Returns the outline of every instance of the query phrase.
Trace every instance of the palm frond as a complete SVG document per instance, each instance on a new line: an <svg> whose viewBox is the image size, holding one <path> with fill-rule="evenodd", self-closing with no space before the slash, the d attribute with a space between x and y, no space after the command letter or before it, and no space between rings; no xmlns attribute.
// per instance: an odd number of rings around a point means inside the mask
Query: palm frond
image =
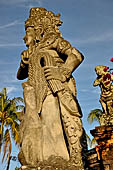
<svg viewBox="0 0 113 170"><path fill-rule="evenodd" d="M12 136L14 140L15 144L19 144L19 134L18 129L20 128L17 128L15 124L12 124L11 129ZM19 127L19 126L18 125L18 127Z"/></svg>
<svg viewBox="0 0 113 170"><path fill-rule="evenodd" d="M3 147L4 153L2 158L2 162L3 162L6 154L6 152L7 146L8 148L8 152L10 155L11 151L11 146L10 148L11 143L10 134L8 128L5 132L4 139L5 139L4 148ZM9 148L8 146L9 145Z"/></svg>
<svg viewBox="0 0 113 170"><path fill-rule="evenodd" d="M98 109L94 109L93 111L92 109L88 116L88 119L87 119L90 124L94 121L96 121L100 123L100 117L101 117L103 112L101 111L103 110Z"/></svg>
<svg viewBox="0 0 113 170"><path fill-rule="evenodd" d="M19 97L15 97L17 98L13 98L13 100L16 104L20 103L24 103L24 102L23 98Z"/></svg>
<svg viewBox="0 0 113 170"><path fill-rule="evenodd" d="M9 111L10 110L12 106L11 102L8 102L4 104L4 111Z"/></svg>
<svg viewBox="0 0 113 170"><path fill-rule="evenodd" d="M91 141L91 148L95 147L97 144L97 142L94 137Z"/></svg>
<svg viewBox="0 0 113 170"><path fill-rule="evenodd" d="M3 136L3 124L4 126L3 120L0 125L0 131L1 139Z"/></svg>
<svg viewBox="0 0 113 170"><path fill-rule="evenodd" d="M7 120L8 118L12 120L12 122L17 121L18 121L18 115L17 114L12 112L12 114L11 112L9 116L8 114L8 117Z"/></svg>
<svg viewBox="0 0 113 170"><path fill-rule="evenodd" d="M3 113L0 111L0 118L2 118Z"/></svg>
<svg viewBox="0 0 113 170"><path fill-rule="evenodd" d="M25 105L17 105L16 108L16 110L23 110L24 106Z"/></svg>
<svg viewBox="0 0 113 170"><path fill-rule="evenodd" d="M0 133L0 152L1 154L1 149L3 142L3 137Z"/></svg>
<svg viewBox="0 0 113 170"><path fill-rule="evenodd" d="M87 144L88 144L90 148L91 146L91 140L88 134L86 133Z"/></svg>
<svg viewBox="0 0 113 170"><path fill-rule="evenodd" d="M4 150L3 148L4 152L2 159L2 163L3 163L6 153L6 149L8 144L7 140L4 145Z"/></svg>
<svg viewBox="0 0 113 170"><path fill-rule="evenodd" d="M1 96L0 101L0 111L3 112L4 110L4 100L3 96Z"/></svg>
<svg viewBox="0 0 113 170"><path fill-rule="evenodd" d="M22 98L20 97L16 97L12 99L8 98L7 94L7 90L8 89L4 88L3 89L0 93L0 151L2 146L3 146L3 152L2 163L7 153L7 161L10 158L12 146L11 143L11 139L13 138L15 142L15 144L19 144L19 136L18 132L19 126L19 115L24 107L24 102Z"/></svg>

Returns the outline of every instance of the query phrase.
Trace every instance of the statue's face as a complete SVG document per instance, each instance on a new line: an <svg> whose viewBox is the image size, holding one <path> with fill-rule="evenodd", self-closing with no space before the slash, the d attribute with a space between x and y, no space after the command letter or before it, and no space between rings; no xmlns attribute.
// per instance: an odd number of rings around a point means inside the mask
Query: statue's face
<svg viewBox="0 0 113 170"><path fill-rule="evenodd" d="M96 71L97 75L102 75L102 73L100 69L97 69Z"/></svg>
<svg viewBox="0 0 113 170"><path fill-rule="evenodd" d="M26 30L26 34L24 38L24 43L25 41L26 46L28 46L33 43L35 39L35 35L34 28L32 27L28 27Z"/></svg>

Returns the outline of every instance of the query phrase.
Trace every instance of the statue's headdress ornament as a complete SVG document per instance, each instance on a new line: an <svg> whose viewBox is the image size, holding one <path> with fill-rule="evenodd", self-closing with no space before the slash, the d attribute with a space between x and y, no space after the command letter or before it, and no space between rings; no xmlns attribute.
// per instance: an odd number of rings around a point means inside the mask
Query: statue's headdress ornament
<svg viewBox="0 0 113 170"><path fill-rule="evenodd" d="M44 25L42 26L48 25L46 26L50 25L54 27L56 26L60 26L62 23L62 21L60 19L60 14L55 15L53 12L49 11L48 11L44 8L31 8L29 17L26 21L25 24L25 28L29 27L30 26L35 28L36 30L39 25Z"/></svg>

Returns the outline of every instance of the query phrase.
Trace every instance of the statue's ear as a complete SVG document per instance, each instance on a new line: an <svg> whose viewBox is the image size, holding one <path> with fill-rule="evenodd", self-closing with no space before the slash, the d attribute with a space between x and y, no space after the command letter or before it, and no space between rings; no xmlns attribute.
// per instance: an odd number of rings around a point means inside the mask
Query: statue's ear
<svg viewBox="0 0 113 170"><path fill-rule="evenodd" d="M42 40L42 38L44 34L44 29L42 28L37 28L35 31L36 41L39 41L41 38Z"/></svg>

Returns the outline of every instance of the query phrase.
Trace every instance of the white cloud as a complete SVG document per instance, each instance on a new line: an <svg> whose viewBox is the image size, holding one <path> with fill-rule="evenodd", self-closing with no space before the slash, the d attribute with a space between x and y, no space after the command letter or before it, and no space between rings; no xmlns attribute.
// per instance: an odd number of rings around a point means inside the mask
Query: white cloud
<svg viewBox="0 0 113 170"><path fill-rule="evenodd" d="M0 44L0 48L3 47L19 47L23 46L23 44L13 43L4 44L6 43L2 44Z"/></svg>
<svg viewBox="0 0 113 170"><path fill-rule="evenodd" d="M5 47L19 47L25 45L23 43L19 43L17 39L18 36L19 38L19 33L18 35L14 34L13 30L14 26L16 26L20 24L22 24L24 23L18 20L14 20L14 21L7 23L3 25L0 25L0 48ZM9 28L11 27L11 31ZM7 31L4 29L8 29ZM15 28L16 30L16 27ZM11 41L13 42L10 42Z"/></svg>
<svg viewBox="0 0 113 170"><path fill-rule="evenodd" d="M101 90L100 89L95 87L96 89L91 91L92 93L99 94L101 93Z"/></svg>
<svg viewBox="0 0 113 170"><path fill-rule="evenodd" d="M27 0L29 1L25 1L25 3L17 4L20 6L28 9L29 11L31 8L38 7L42 7L43 6L42 1L44 0Z"/></svg>
<svg viewBox="0 0 113 170"><path fill-rule="evenodd" d="M11 61L6 61L0 58L0 67L4 65L6 65L3 67L6 67L8 65L13 65L18 63L15 61L9 60ZM0 69L0 74L2 74L2 72ZM5 69L5 72L10 72L8 71L10 70L6 71ZM3 71L4 73L4 69Z"/></svg>
<svg viewBox="0 0 113 170"><path fill-rule="evenodd" d="M2 29L14 26L18 24L24 24L21 22L18 21L20 20L16 20L7 24L3 25L0 26L0 29Z"/></svg>
<svg viewBox="0 0 113 170"><path fill-rule="evenodd" d="M85 44L96 43L101 42L112 41L113 39L113 31L108 31L110 32L105 32L101 34L97 34L96 36L95 32L93 35L89 36L88 36L84 39L77 39L79 40L76 39L76 44L77 43L81 45L81 44ZM74 44L75 42L74 40L73 40L72 41Z"/></svg>
<svg viewBox="0 0 113 170"><path fill-rule="evenodd" d="M9 94L17 90L17 88L13 86L11 87L7 87L6 89L8 94ZM1 91L4 89L0 88L0 92Z"/></svg>
<svg viewBox="0 0 113 170"><path fill-rule="evenodd" d="M12 86L13 87L7 87L7 93L9 94L15 91L17 91L17 88Z"/></svg>
<svg viewBox="0 0 113 170"><path fill-rule="evenodd" d="M84 89L86 88L82 89L78 90L81 92L87 93L100 94L100 88L96 87L98 88L94 87L95 88L97 89L92 89L94 88L90 89Z"/></svg>
<svg viewBox="0 0 113 170"><path fill-rule="evenodd" d="M89 90L87 89L82 89L78 91L82 92L89 92Z"/></svg>
<svg viewBox="0 0 113 170"><path fill-rule="evenodd" d="M39 3L37 4L42 5L42 0L10 0L8 3L7 0L0 0L0 3L4 4L8 5L6 4L10 5L14 4L18 4L22 5L26 3Z"/></svg>

